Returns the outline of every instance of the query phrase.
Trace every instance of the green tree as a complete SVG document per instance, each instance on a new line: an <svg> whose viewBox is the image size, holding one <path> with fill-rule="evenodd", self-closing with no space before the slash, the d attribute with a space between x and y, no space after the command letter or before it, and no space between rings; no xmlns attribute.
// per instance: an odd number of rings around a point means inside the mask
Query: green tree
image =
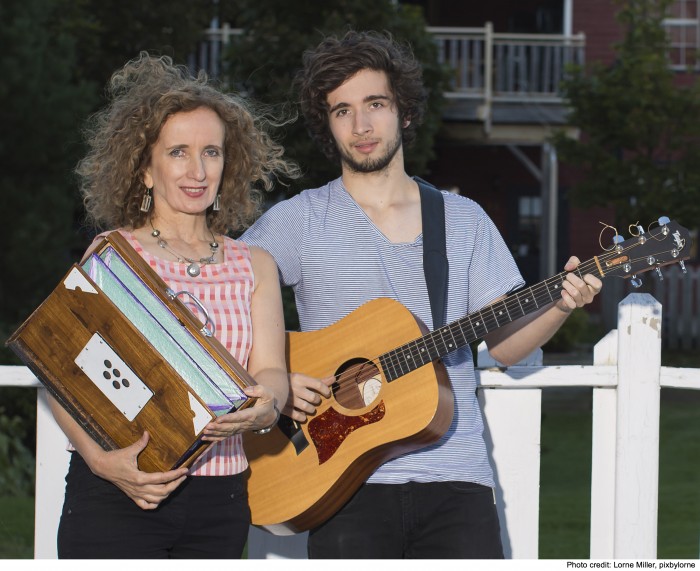
<svg viewBox="0 0 700 571"><path fill-rule="evenodd" d="M418 60L422 62L425 83L429 90L428 111L415 143L406 153L407 170L412 174L425 175L428 162L433 155L433 141L439 127L446 72L437 62L437 49L431 34L426 31L426 23L419 8L386 0L331 0L321 3L294 3L282 0L241 0L221 5L221 18L244 30L243 35L234 39L226 59L228 77L236 88L265 104L276 106L288 102L293 107L295 102L291 88L293 76L300 66L303 51L318 44L325 35L342 34L350 29L388 31L399 41L409 43ZM304 167L305 177L289 188L290 194L310 186L317 186L339 175L339 168L327 161L308 136L301 118L280 132L288 155L298 161Z"/></svg>
<svg viewBox="0 0 700 571"><path fill-rule="evenodd" d="M154 0L56 0L52 3L60 4L62 14L61 29L75 39L81 76L96 82L102 93L102 88L115 70L144 50L157 55L169 55L177 62L186 64L188 55L194 52L198 42L202 39L202 33L216 13L216 3L212 0L171 0L166 3Z"/></svg>
<svg viewBox="0 0 700 571"><path fill-rule="evenodd" d="M0 174L0 188L3 222L0 226L2 276L0 280L0 342L4 340L46 296L85 248L89 239L81 226L83 213L72 171L82 153L81 128L90 113L103 104L104 87L111 74L142 50L171 55L182 64L193 51L217 6L210 0L172 0L166 6L161 2L138 0L7 0L0 3L0 75L0 123L3 127L0 149L5 167ZM3 342L1 351L3 362L14 361Z"/></svg>
<svg viewBox="0 0 700 571"><path fill-rule="evenodd" d="M2 223L0 227L0 266L3 270L0 280L0 342L6 337L52 289L71 263L76 242L74 220L78 199L70 173L81 149L76 127L88 113L96 99L94 87L76 77L75 42L56 25L61 17L58 4L50 0L9 0L0 5L0 44L4 47L0 56L0 123L3 127L0 149L4 167L0 173L0 192Z"/></svg>
<svg viewBox="0 0 700 571"><path fill-rule="evenodd" d="M570 123L580 128L582 136L578 141L558 135L555 142L562 161L581 168L584 178L574 187L572 199L580 205L614 205L618 223L636 221L644 225L665 214L686 224L696 225L700 212L700 148L697 143L700 132L700 94L697 83L689 87L678 85L675 74L669 67L667 38L662 23L671 0L618 0L620 7L617 17L625 31L623 40L615 46L616 60L606 67L596 62L588 68L576 67L562 88L572 107Z"/></svg>

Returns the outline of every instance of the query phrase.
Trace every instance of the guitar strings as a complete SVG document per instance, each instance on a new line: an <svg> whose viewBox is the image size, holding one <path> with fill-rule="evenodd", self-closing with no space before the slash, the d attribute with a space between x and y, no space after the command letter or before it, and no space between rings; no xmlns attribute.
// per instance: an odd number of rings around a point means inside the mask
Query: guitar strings
<svg viewBox="0 0 700 571"><path fill-rule="evenodd" d="M397 378L430 362L434 359L469 343L469 337L462 328L462 324L468 324L472 331L474 341L484 335L477 335L477 328L489 332L501 326L495 312L501 308L505 309L508 323L512 321L511 314L525 314L520 297L530 294L534 301L536 309L557 300L551 293L552 289L559 292L562 284L569 272L565 271L532 286L524 289L452 323L446 325L383 354L367 359L364 363L354 365L342 373L334 375L337 388L333 393L346 395L358 386L353 371L358 372L362 366L370 363L386 376ZM605 277L606 272L600 267L625 255L625 253L643 244L641 240L631 240L629 244L614 248L580 264L574 271L582 280L584 274L593 274L599 277ZM646 234L644 238L662 241L667 238L661 226L659 232ZM634 264L646 258L646 255L636 258L630 258L626 263ZM453 339L451 343L445 340L446 333ZM387 375L386 367L392 368L391 375ZM608 266L611 272L619 264ZM424 360L425 351L430 358ZM649 267L646 271L653 269L653 262ZM526 304L532 303L528 298ZM385 357L383 367L381 361ZM432 348L427 344L432 343Z"/></svg>

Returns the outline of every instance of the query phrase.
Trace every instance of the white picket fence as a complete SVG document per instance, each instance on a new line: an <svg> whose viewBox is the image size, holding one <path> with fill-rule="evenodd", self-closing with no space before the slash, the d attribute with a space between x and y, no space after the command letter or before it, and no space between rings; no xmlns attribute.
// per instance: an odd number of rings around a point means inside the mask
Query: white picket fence
<svg viewBox="0 0 700 571"><path fill-rule="evenodd" d="M685 273L678 264L663 268L660 275L653 271L639 276L642 282L638 290L634 288L632 280L613 279L607 281L601 293L603 323L609 328L614 327L614 306L627 294L633 292L642 292L650 294L661 303L664 309L662 336L664 347L675 350L700 350L700 266L693 266L688 262Z"/></svg>
<svg viewBox="0 0 700 571"><path fill-rule="evenodd" d="M486 422L486 437L497 481L497 502L501 518L503 542L507 557L519 559L538 558L541 391L546 387L593 387L593 409L590 558L656 559L658 490L660 388L700 389L700 369L661 368L662 307L650 294L631 294L618 305L618 326L595 346L593 366L541 366L541 352L536 352L526 363L504 370L489 363L485 351L479 351L479 394ZM38 390L35 558L56 558L55 539L64 490L64 477L68 460L64 436L51 417L43 390ZM306 556L305 534L279 537L252 527L249 539L249 558L302 558ZM0 367L0 386L38 387L39 383L25 367ZM698 465L698 458L686 460Z"/></svg>

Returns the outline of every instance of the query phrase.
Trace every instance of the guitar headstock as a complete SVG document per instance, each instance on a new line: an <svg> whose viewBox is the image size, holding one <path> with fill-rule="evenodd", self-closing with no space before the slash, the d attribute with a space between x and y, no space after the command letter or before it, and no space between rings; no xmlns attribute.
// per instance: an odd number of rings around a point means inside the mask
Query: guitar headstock
<svg viewBox="0 0 700 571"><path fill-rule="evenodd" d="M639 288L640 282L635 284L635 276L654 269L661 276L660 267L674 263L679 263L685 273L684 260L689 259L692 240L688 230L666 217L660 217L658 222L646 231L640 226L636 226L637 235L624 241L621 236L616 235L613 248L596 258L599 272L602 276L613 276L625 278L633 277L632 284Z"/></svg>

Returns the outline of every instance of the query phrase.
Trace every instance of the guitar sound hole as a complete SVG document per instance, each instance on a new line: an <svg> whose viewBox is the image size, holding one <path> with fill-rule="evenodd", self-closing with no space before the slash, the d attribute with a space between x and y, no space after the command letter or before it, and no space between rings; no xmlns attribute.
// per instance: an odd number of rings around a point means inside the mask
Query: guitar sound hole
<svg viewBox="0 0 700 571"><path fill-rule="evenodd" d="M364 408L376 400L382 387L382 381L380 371L374 363L365 359L357 358L346 362L336 372L336 382L331 386L334 396L338 403L347 408L354 409Z"/></svg>

